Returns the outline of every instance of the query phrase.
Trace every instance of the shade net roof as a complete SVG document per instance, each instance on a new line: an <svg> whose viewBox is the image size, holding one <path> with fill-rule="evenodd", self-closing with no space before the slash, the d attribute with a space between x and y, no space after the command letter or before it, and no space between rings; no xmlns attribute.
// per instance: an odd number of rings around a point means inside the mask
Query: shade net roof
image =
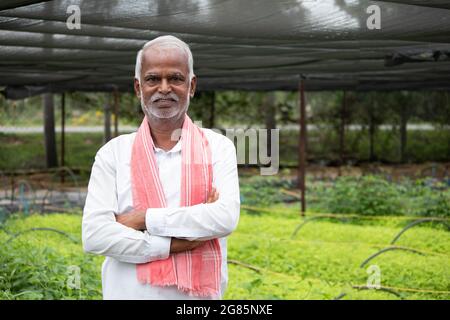
<svg viewBox="0 0 450 320"><path fill-rule="evenodd" d="M1 0L0 5L0 85L8 98L19 98L48 91L57 92L76 90L95 91L132 91L136 54L145 42L161 35L172 34L186 41L192 49L199 90L243 89L248 90L297 90L299 79L304 78L306 90L419 90L423 89L450 90L450 1L431 0L427 1L409 0L376 1L358 0L207 0L175 1L153 0L146 1L112 0L85 1L81 0L31 1L23 0ZM73 11L66 12L71 4L80 7L81 29L70 29L66 23ZM366 10L372 5L379 6L381 15L380 29L369 29L366 22L372 14Z"/></svg>

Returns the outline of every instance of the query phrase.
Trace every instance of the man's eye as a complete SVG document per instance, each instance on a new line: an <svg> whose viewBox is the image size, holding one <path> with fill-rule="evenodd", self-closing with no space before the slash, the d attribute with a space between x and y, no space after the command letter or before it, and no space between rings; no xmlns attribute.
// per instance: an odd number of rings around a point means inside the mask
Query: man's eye
<svg viewBox="0 0 450 320"><path fill-rule="evenodd" d="M179 83L184 82L184 78L183 77L178 75L173 75L175 76L170 77L170 80L175 83Z"/></svg>
<svg viewBox="0 0 450 320"><path fill-rule="evenodd" d="M156 76L148 76L146 79L146 81L150 82L155 83L159 81L159 78Z"/></svg>

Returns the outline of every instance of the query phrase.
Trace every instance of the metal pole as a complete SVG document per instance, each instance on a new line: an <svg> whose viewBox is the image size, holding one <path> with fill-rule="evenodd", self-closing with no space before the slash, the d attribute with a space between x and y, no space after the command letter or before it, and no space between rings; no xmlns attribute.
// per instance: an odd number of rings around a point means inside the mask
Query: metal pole
<svg viewBox="0 0 450 320"><path fill-rule="evenodd" d="M119 95L117 89L114 92L114 135L116 138L119 134L118 133L118 126L119 108Z"/></svg>
<svg viewBox="0 0 450 320"><path fill-rule="evenodd" d="M300 126L299 149L298 177L298 186L301 192L301 216L305 216L306 207L305 196L305 182L306 160L306 108L305 101L304 84L304 80L301 80L299 85L300 109L300 118L299 122Z"/></svg>
<svg viewBox="0 0 450 320"><path fill-rule="evenodd" d="M56 145L55 130L54 105L54 101L52 92L43 94L44 124L45 149L46 151L46 162L47 168L57 167L58 166Z"/></svg>
<svg viewBox="0 0 450 320"><path fill-rule="evenodd" d="M110 139L111 141L111 126L110 128L111 120L111 111L110 102L109 97L110 99L109 93L106 93L105 96L106 99L104 107L104 143L107 143Z"/></svg>
<svg viewBox="0 0 450 320"><path fill-rule="evenodd" d="M346 112L347 107L346 105L347 103L346 92L344 89L343 94L343 96L341 112L341 122L339 135L340 153L340 162L339 171L339 175L340 177L342 173L341 169L344 164L345 152L345 134L346 116L347 110Z"/></svg>
<svg viewBox="0 0 450 320"><path fill-rule="evenodd" d="M62 93L61 100L61 167L65 167L65 93ZM62 171L61 176L61 183L64 183L65 178L64 175L64 171Z"/></svg>

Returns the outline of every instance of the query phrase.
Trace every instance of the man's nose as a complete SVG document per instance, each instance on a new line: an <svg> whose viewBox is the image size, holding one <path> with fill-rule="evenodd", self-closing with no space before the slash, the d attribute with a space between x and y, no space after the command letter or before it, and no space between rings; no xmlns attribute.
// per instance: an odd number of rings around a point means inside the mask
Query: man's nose
<svg viewBox="0 0 450 320"><path fill-rule="evenodd" d="M159 92L163 94L166 94L171 92L171 87L167 79L163 78L159 87Z"/></svg>

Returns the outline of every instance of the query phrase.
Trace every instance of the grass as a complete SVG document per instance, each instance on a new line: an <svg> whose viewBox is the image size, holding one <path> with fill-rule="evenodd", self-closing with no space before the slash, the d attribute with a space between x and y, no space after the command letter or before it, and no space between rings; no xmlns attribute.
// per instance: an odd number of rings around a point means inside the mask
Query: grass
<svg viewBox="0 0 450 320"><path fill-rule="evenodd" d="M438 181L431 179L403 179L398 182L392 182L379 175L366 175L359 177L343 176L335 178L333 182L327 181L317 181L307 177L306 184L306 199L308 210L312 212L325 213L343 213L356 212L362 215L372 215L445 216L450 217L450 180ZM295 189L297 185L297 179L287 176L283 177L282 174L278 176L240 176L240 185L241 203L250 206L270 206L275 204L299 202L299 190Z"/></svg>
<svg viewBox="0 0 450 320"><path fill-rule="evenodd" d="M385 299L396 298L393 294L372 290L365 292L350 288L354 284L366 284L368 275L365 268L358 267L363 260L380 249L389 245L390 240L402 229L402 219L395 219L384 220L381 225L363 224L358 225L332 221L317 221L308 223L293 240L290 236L299 222L295 211L290 211L286 215L274 214L253 215L243 214L238 229L230 239L229 258L239 260L271 271L259 275L253 271L240 278L241 267L232 267L237 273L236 277L231 276L229 298L243 298L238 292L245 293L241 290L247 288L246 297L259 298L302 299L329 299L345 292L348 299ZM370 262L379 266L381 270L381 286L449 291L450 286L448 265L450 261L449 250L450 238L446 231L427 227L418 227L407 232L400 238L398 245L410 247L434 253L432 255L422 256L407 252L395 251L384 253ZM437 294L410 292L406 295L400 291L407 299L449 298L450 294ZM258 290L250 286L253 281ZM243 279L239 281L233 283L233 279Z"/></svg>
<svg viewBox="0 0 450 320"><path fill-rule="evenodd" d="M291 239L291 234L300 222L297 207L279 206L263 212L242 211L238 228L228 239L228 258L241 264L229 263L229 283L225 299L332 299L344 293L343 299L400 299L397 295L381 290L357 290L351 285L365 285L369 276L366 268L376 264L381 270L381 286L391 287L405 299L450 299L450 237L448 231L438 225L421 225L408 230L395 245L413 248L427 253L423 255L404 251L390 251L376 257L364 268L360 268L361 262L380 249L387 247L392 239L407 223L403 217L377 217L376 221L369 219L357 223L332 220L316 220L305 225L295 237ZM75 243L62 235L46 231L37 231L23 234L6 245L2 245L0 259L3 266L0 270L0 297L4 299L101 299L101 264L104 258L83 253L80 243ZM13 218L6 221L5 230L15 233L33 227L44 227L60 229L80 240L81 218L80 214L52 214ZM81 290L67 289L68 266L78 266L81 270ZM10 236L0 230L0 242L4 243ZM250 265L259 271L251 269L242 264Z"/></svg>
<svg viewBox="0 0 450 320"><path fill-rule="evenodd" d="M20 217L7 220L4 230L14 234L28 229L41 227L58 229L72 235L78 242L73 241L55 232L39 231L25 233L7 243L10 235L0 231L0 240L3 244L1 250L0 259L3 266L0 272L0 299L101 299L101 278L100 267L102 258L84 254L80 243L81 239L81 222L79 214L55 214L53 215L32 215L28 217ZM72 289L67 286L72 267L80 268L81 279L80 290Z"/></svg>

